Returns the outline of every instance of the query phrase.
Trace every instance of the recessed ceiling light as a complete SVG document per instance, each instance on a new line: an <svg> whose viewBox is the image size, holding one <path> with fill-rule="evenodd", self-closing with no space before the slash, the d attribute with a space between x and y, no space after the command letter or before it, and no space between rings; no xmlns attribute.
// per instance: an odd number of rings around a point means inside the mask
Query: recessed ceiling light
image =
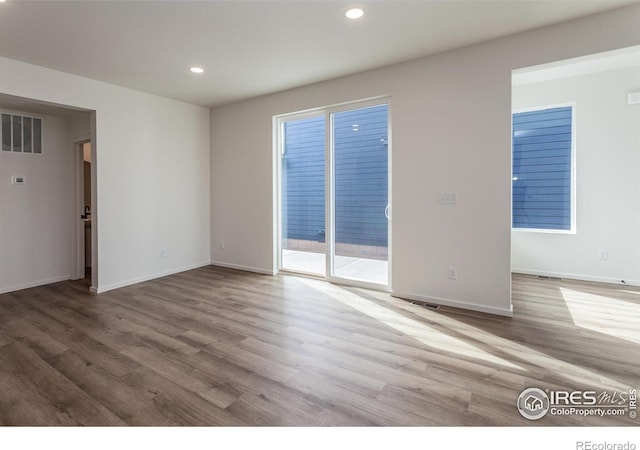
<svg viewBox="0 0 640 450"><path fill-rule="evenodd" d="M351 8L345 12L345 16L350 19L354 20L363 17L364 13L364 11L360 8Z"/></svg>
<svg viewBox="0 0 640 450"><path fill-rule="evenodd" d="M192 67L191 66L190 71L197 74L200 74L204 72L204 69L200 67Z"/></svg>

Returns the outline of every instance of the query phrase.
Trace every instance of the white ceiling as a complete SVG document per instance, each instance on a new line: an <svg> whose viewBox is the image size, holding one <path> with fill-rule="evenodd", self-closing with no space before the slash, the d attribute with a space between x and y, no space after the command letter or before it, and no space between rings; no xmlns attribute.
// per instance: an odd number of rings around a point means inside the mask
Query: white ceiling
<svg viewBox="0 0 640 450"><path fill-rule="evenodd" d="M211 106L303 85L382 66L635 3L640 0L545 0L406 1L402 0L338 1L327 0L263 1L40 1L8 0L0 5L0 56L22 61L196 104ZM365 17L356 21L348 21L342 13L355 3L364 7ZM203 66L207 72L201 75L191 74L187 69L193 65Z"/></svg>

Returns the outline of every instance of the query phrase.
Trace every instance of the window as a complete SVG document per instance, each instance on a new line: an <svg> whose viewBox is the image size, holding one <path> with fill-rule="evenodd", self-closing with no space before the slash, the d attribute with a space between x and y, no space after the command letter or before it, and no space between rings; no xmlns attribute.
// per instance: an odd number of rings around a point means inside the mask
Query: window
<svg viewBox="0 0 640 450"><path fill-rule="evenodd" d="M574 230L574 139L573 106L561 106L513 113L512 228L517 229L570 232Z"/></svg>
<svg viewBox="0 0 640 450"><path fill-rule="evenodd" d="M1 114L0 140L2 144L2 152L25 153L38 154L42 153L42 119L38 118L6 113Z"/></svg>

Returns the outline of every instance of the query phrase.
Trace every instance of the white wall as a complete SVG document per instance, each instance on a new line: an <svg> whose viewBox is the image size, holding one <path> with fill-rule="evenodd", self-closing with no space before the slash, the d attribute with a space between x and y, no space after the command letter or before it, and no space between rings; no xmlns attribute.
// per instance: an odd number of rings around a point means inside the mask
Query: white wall
<svg viewBox="0 0 640 450"><path fill-rule="evenodd" d="M70 123L67 119L51 116L37 116L43 118L43 151L42 155L0 152L0 293L70 278L71 270L71 215L73 175L72 153L69 144ZM24 176L27 180L25 185L12 185L11 176Z"/></svg>
<svg viewBox="0 0 640 450"><path fill-rule="evenodd" d="M70 134L72 142L78 142L91 139L91 114L86 112L79 112L81 113L72 114L70 118Z"/></svg>
<svg viewBox="0 0 640 450"><path fill-rule="evenodd" d="M8 94L91 110L95 110L95 128L92 139L94 145L97 189L94 195L93 225L97 230L98 238L92 249L97 254L98 272L95 289L102 291L209 263L210 259L210 169L209 109L203 108L0 57L0 93ZM161 256L161 249L166 249L166 256Z"/></svg>
<svg viewBox="0 0 640 450"><path fill-rule="evenodd" d="M211 252L214 263L272 273L274 269L274 238L272 117L276 115L381 95L391 95L393 204L393 291L397 295L506 315L511 313L510 288L510 187L511 151L510 147L511 73L513 69L634 45L640 44L640 7L636 6L421 59L214 109L211 118L212 157ZM438 192L458 192L458 205L438 206ZM447 279L448 265L458 266L458 281Z"/></svg>
<svg viewBox="0 0 640 450"><path fill-rule="evenodd" d="M576 234L555 234L512 231L512 266L514 272L547 275L588 280L640 284L640 105L628 105L627 93L640 91L640 68L628 68L559 80L514 87L512 97L514 110L532 107L541 107L575 101L576 133ZM609 253L606 260L599 259L601 250Z"/></svg>

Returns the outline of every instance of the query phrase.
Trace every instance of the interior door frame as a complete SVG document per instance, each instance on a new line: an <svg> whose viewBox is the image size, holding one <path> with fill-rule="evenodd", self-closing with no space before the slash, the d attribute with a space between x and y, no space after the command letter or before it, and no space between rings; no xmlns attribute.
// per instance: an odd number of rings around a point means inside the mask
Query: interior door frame
<svg viewBox="0 0 640 450"><path fill-rule="evenodd" d="M80 216L85 207L84 194L84 169L83 146L86 143L91 143L90 137L85 137L73 141L73 147L74 175L74 205L72 213L72 229L73 237L72 241L73 247L72 252L73 256L72 263L72 275L71 279L75 280L85 278L85 229Z"/></svg>
<svg viewBox="0 0 640 450"><path fill-rule="evenodd" d="M392 291L392 171L391 96L382 96L298 112L274 116L273 121L273 168L274 187L273 191L274 217L273 262L274 274L284 271L307 276L319 277L332 283L356 287L360 287L388 292ZM334 204L334 192L335 188L334 169L333 114L353 110L372 107L386 105L387 109L388 166L387 191L389 206L388 231L388 280L387 285L348 278L338 277L333 274L335 245L334 227L335 223ZM326 246L325 257L325 272L324 276L285 269L282 265L283 225L282 184L282 154L284 146L284 122L296 120L324 116L325 122L325 242Z"/></svg>

